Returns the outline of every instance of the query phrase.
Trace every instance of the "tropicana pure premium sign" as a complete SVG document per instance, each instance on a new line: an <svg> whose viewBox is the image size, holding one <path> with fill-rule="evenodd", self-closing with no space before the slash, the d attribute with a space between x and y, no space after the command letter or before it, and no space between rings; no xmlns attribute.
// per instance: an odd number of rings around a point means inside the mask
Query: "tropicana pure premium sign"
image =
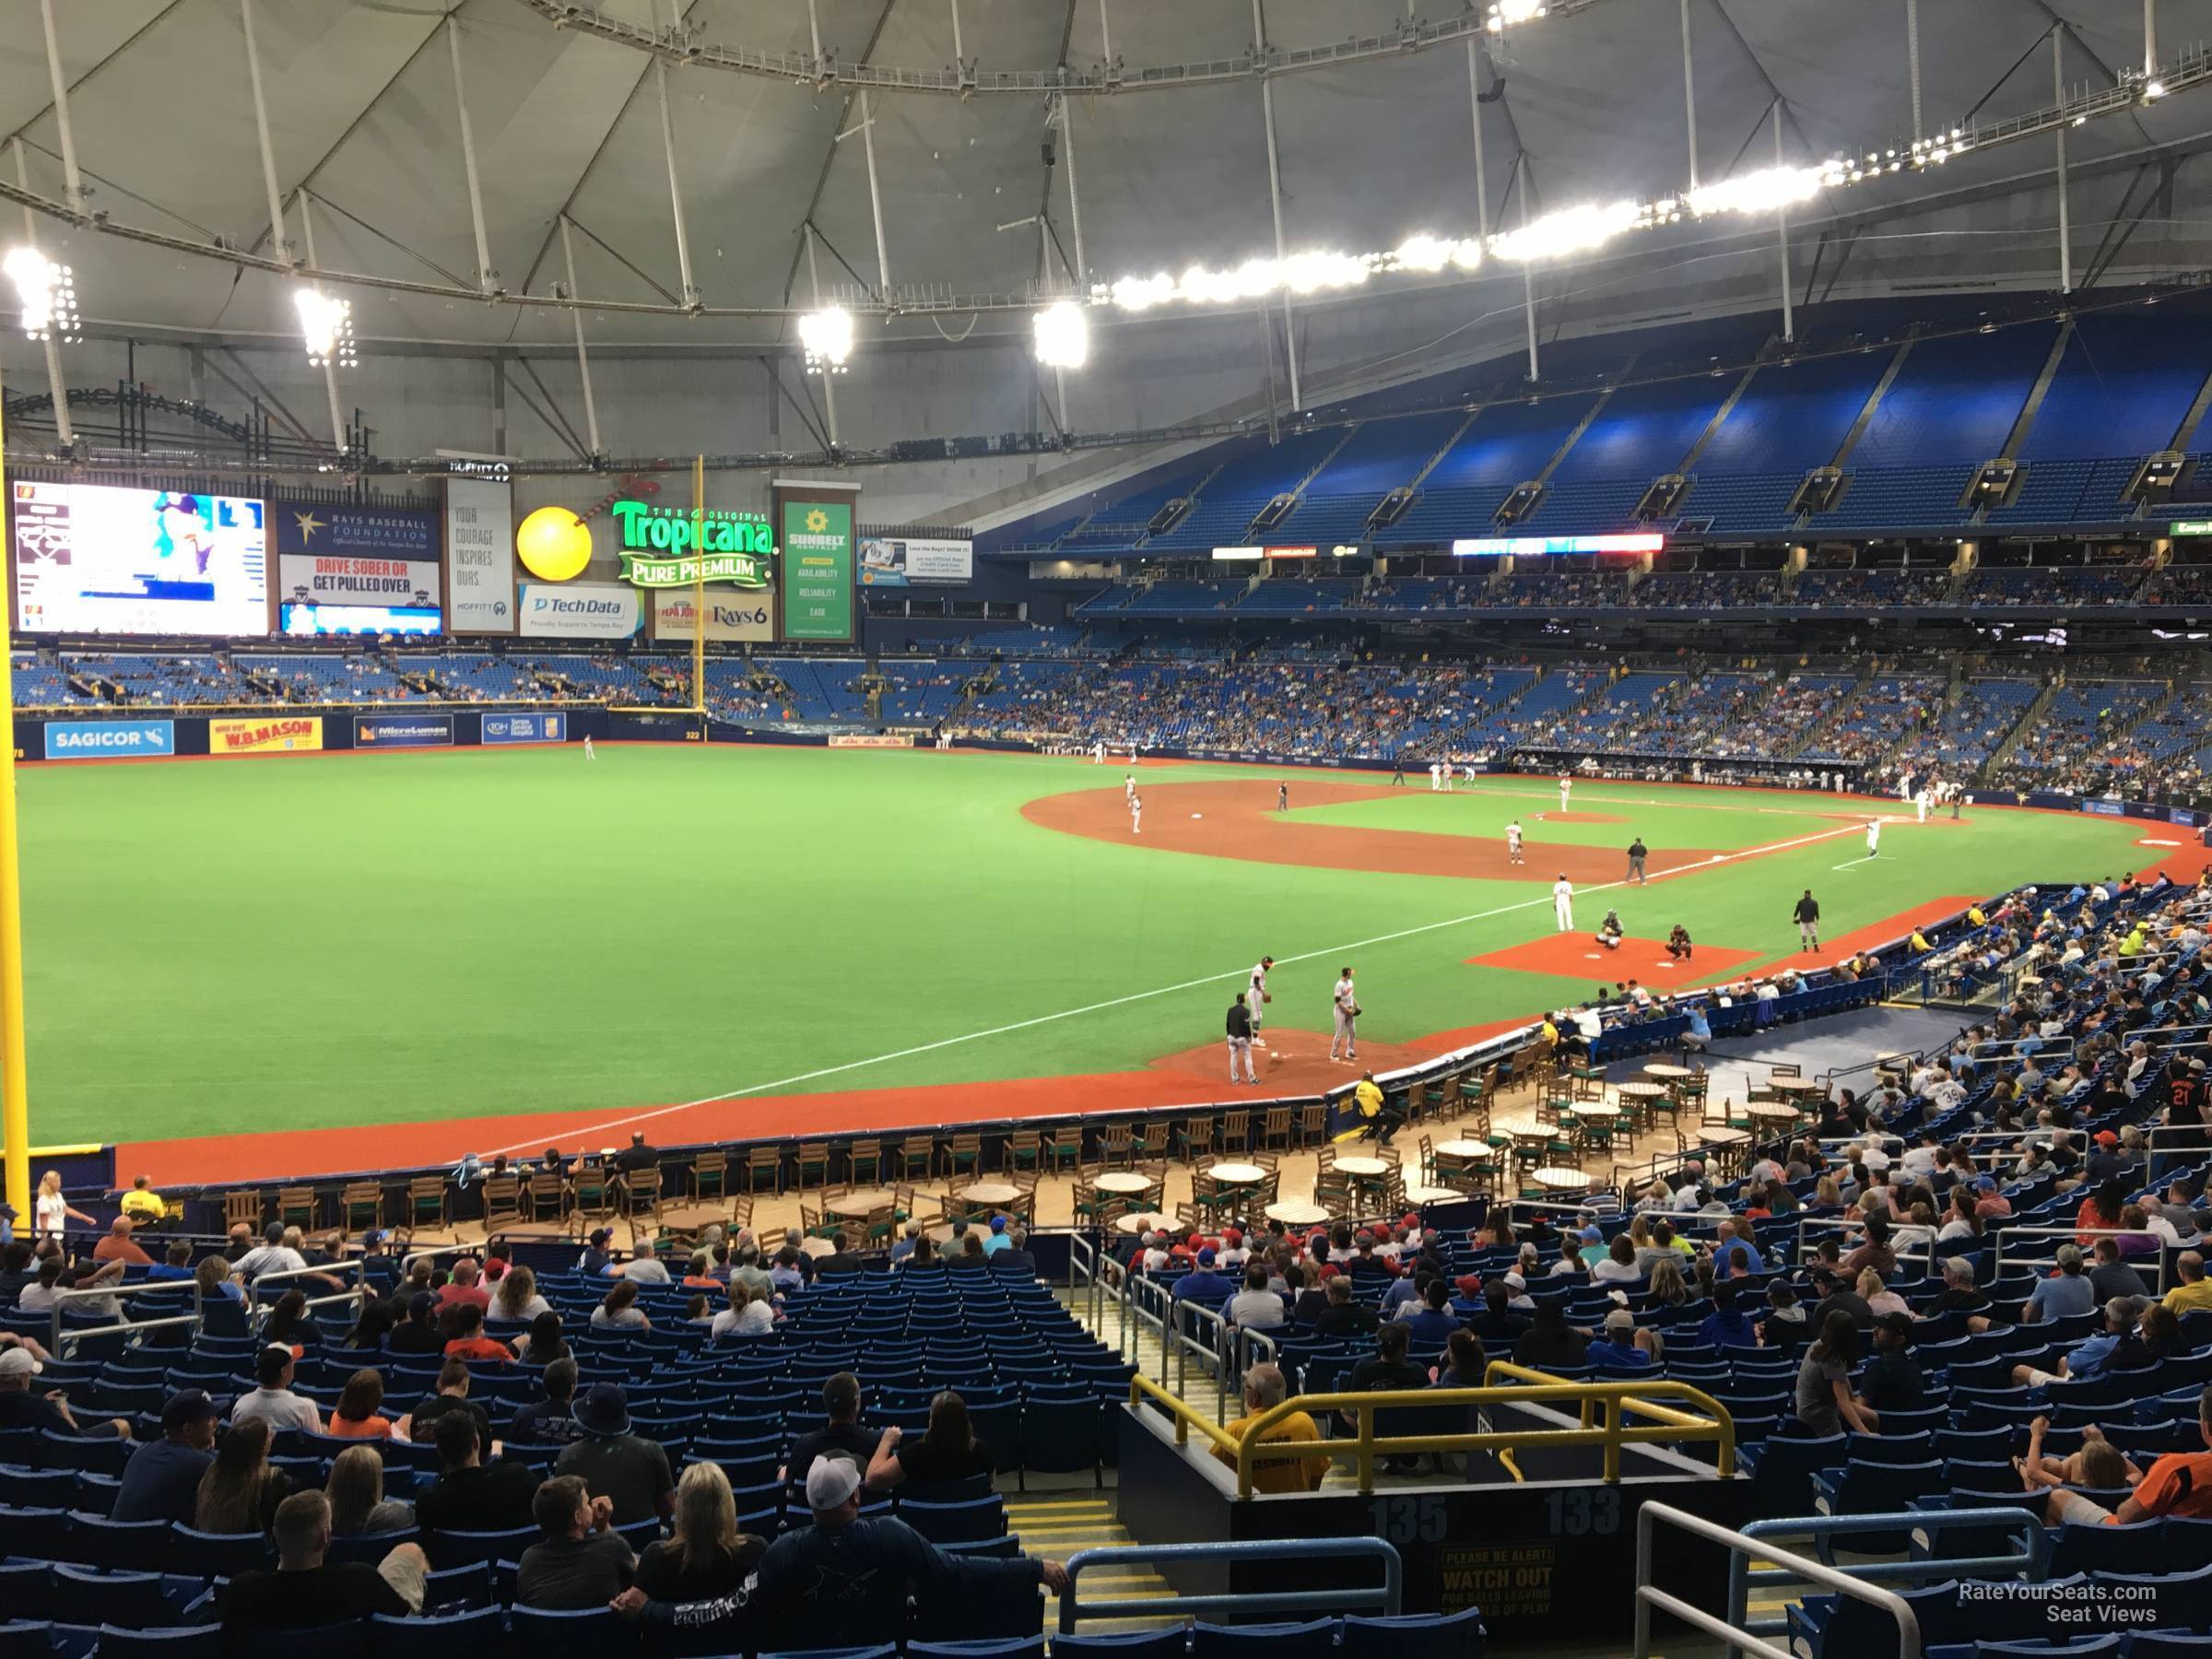
<svg viewBox="0 0 2212 1659"><path fill-rule="evenodd" d="M621 578L638 587L653 588L686 586L698 582L723 582L750 588L767 588L772 581L772 564L776 552L771 525L765 514L737 510L689 510L653 506L622 500L610 506L621 536Z"/></svg>

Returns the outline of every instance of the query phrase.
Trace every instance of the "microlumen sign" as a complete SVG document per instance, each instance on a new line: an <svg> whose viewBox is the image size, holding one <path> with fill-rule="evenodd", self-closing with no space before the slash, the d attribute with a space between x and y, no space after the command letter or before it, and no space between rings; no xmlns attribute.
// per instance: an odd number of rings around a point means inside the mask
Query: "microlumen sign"
<svg viewBox="0 0 2212 1659"><path fill-rule="evenodd" d="M772 582L772 562L776 554L771 527L765 514L734 510L682 510L625 500L611 504L621 539L621 578L633 585L649 588L677 587L702 582L764 589Z"/></svg>

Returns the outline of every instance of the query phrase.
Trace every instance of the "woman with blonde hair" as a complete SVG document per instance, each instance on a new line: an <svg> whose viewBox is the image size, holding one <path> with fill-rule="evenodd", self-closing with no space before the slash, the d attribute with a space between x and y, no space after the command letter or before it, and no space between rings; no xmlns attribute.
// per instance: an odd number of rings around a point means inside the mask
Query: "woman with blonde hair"
<svg viewBox="0 0 2212 1659"><path fill-rule="evenodd" d="M768 1548L768 1540L738 1531L733 1493L724 1468L712 1462L696 1462L685 1468L677 1483L671 1538L651 1544L637 1561L636 1583L652 1599L678 1602L708 1600L730 1594L743 1584Z"/></svg>
<svg viewBox="0 0 2212 1659"><path fill-rule="evenodd" d="M1823 1174L1817 1180L1812 1206L1817 1209L1839 1209L1842 1207L1841 1189L1832 1174Z"/></svg>
<svg viewBox="0 0 2212 1659"><path fill-rule="evenodd" d="M251 1418L232 1425L220 1440L214 1461L203 1474L197 1490L194 1525L200 1532L234 1535L266 1531L277 1506L291 1491L289 1477L268 1464L271 1430L265 1418Z"/></svg>
<svg viewBox="0 0 2212 1659"><path fill-rule="evenodd" d="M1909 1305L1900 1295L1888 1288L1881 1274L1875 1267L1867 1266L1859 1273L1854 1287L1858 1294L1868 1305L1877 1319L1888 1313L1910 1313Z"/></svg>
<svg viewBox="0 0 2212 1659"><path fill-rule="evenodd" d="M1689 1293L1678 1259L1661 1259L1653 1262L1648 1276L1647 1290L1653 1301L1678 1307L1688 1302Z"/></svg>
<svg viewBox="0 0 2212 1659"><path fill-rule="evenodd" d="M534 1271L526 1265L515 1265L501 1276L491 1295L491 1317L520 1323L535 1319L539 1314L551 1311L549 1301L537 1292Z"/></svg>
<svg viewBox="0 0 2212 1659"><path fill-rule="evenodd" d="M33 1243L61 1242L66 1224L71 1220L88 1228L98 1226L94 1218L70 1206L64 1195L61 1172L57 1170L49 1170L42 1174L34 1200Z"/></svg>
<svg viewBox="0 0 2212 1659"><path fill-rule="evenodd" d="M241 1305L245 1298L242 1288L232 1279L229 1263L220 1255L211 1255L201 1260L194 1271L194 1277L203 1300L225 1299Z"/></svg>
<svg viewBox="0 0 2212 1659"><path fill-rule="evenodd" d="M383 1466L381 1455L372 1446L360 1445L346 1448L334 1462L325 1494L330 1506L332 1536L335 1538L403 1530L415 1523L411 1504L383 1498Z"/></svg>

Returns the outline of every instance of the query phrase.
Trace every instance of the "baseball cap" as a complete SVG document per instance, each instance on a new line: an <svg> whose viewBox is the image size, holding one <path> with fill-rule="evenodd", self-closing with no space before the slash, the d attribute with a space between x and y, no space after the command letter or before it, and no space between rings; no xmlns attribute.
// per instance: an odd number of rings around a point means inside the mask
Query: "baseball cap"
<svg viewBox="0 0 2212 1659"><path fill-rule="evenodd" d="M809 1509L818 1512L835 1510L850 1500L861 1486L861 1475L856 1464L849 1457L833 1453L818 1456L806 1480L806 1496Z"/></svg>
<svg viewBox="0 0 2212 1659"><path fill-rule="evenodd" d="M1233 1248L1241 1246L1243 1241L1243 1234L1238 1228L1230 1227L1225 1230L1223 1237L1225 1243Z"/></svg>
<svg viewBox="0 0 2212 1659"><path fill-rule="evenodd" d="M2120 1138L2115 1132L2109 1130L2098 1131L2092 1138L2100 1146L2110 1147L2117 1146Z"/></svg>
<svg viewBox="0 0 2212 1659"><path fill-rule="evenodd" d="M18 1346L0 1351L0 1376L37 1375L43 1370L42 1365L24 1347Z"/></svg>
<svg viewBox="0 0 2212 1659"><path fill-rule="evenodd" d="M1197 1254L1197 1260L1201 1265L1212 1265L1217 1260L1217 1253L1210 1247L1201 1248Z"/></svg>
<svg viewBox="0 0 2212 1659"><path fill-rule="evenodd" d="M1602 1241L1602 1233L1594 1224L1583 1227L1578 1234L1585 1243L1596 1243Z"/></svg>
<svg viewBox="0 0 2212 1659"><path fill-rule="evenodd" d="M1983 1174L1976 1178L1975 1185L1980 1190L1987 1192L1994 1192L1997 1190L1997 1182L1992 1175Z"/></svg>
<svg viewBox="0 0 2212 1659"><path fill-rule="evenodd" d="M285 1370L293 1363L293 1357L288 1347L273 1344L263 1348L257 1357L255 1371L258 1381L263 1387L272 1387L281 1381Z"/></svg>
<svg viewBox="0 0 2212 1659"><path fill-rule="evenodd" d="M1616 1308L1606 1315L1605 1327L1609 1334L1618 1331L1632 1332L1635 1327L1634 1313L1626 1308Z"/></svg>
<svg viewBox="0 0 2212 1659"><path fill-rule="evenodd" d="M1001 1233L1005 1231L1006 1224L1006 1218L1002 1215L994 1215L991 1220L991 1230L994 1233Z"/></svg>
<svg viewBox="0 0 2212 1659"><path fill-rule="evenodd" d="M205 1390L188 1387L172 1394L164 1404L161 1415L162 1429L166 1434L194 1422L219 1418L220 1410Z"/></svg>
<svg viewBox="0 0 2212 1659"><path fill-rule="evenodd" d="M1516 1290L1526 1289L1526 1281L1523 1275L1517 1271L1510 1270L1502 1276L1502 1281L1510 1288Z"/></svg>
<svg viewBox="0 0 2212 1659"><path fill-rule="evenodd" d="M1912 1329L1913 1322L1910 1315L1900 1312L1891 1312L1877 1316L1874 1322L1877 1328L1897 1335L1910 1335Z"/></svg>
<svg viewBox="0 0 2212 1659"><path fill-rule="evenodd" d="M588 1240L593 1246L604 1244L614 1237L614 1229L603 1227L592 1231Z"/></svg>

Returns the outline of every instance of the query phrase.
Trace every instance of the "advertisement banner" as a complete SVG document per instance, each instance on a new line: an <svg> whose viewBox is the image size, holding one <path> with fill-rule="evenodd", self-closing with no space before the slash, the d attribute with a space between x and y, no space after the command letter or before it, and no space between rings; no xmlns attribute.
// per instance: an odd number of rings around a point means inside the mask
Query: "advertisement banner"
<svg viewBox="0 0 2212 1659"><path fill-rule="evenodd" d="M559 743L566 741L565 712L534 712L512 714L484 714L481 724L481 742L486 745Z"/></svg>
<svg viewBox="0 0 2212 1659"><path fill-rule="evenodd" d="M17 599L20 627L29 631L155 635L264 636L268 629L266 551L261 500L183 492L21 481L12 485Z"/></svg>
<svg viewBox="0 0 2212 1659"><path fill-rule="evenodd" d="M418 609L390 606L288 603L279 606L280 633L294 637L321 637L353 634L402 634L415 636L436 636L441 632L441 615L436 608Z"/></svg>
<svg viewBox="0 0 2212 1659"><path fill-rule="evenodd" d="M785 640L847 641L853 638L853 549L851 500L823 501L786 499L782 505L784 571L784 636Z"/></svg>
<svg viewBox="0 0 2212 1659"><path fill-rule="evenodd" d="M642 603L639 589L613 584L576 582L560 583L525 582L521 585L520 632L524 635L575 638L618 639L637 635L642 626Z"/></svg>
<svg viewBox="0 0 2212 1659"><path fill-rule="evenodd" d="M168 720L107 720L47 724L43 732L45 759L50 759L111 758L118 756L171 756L174 754L174 722Z"/></svg>
<svg viewBox="0 0 2212 1659"><path fill-rule="evenodd" d="M870 537L861 543L860 580L863 586L891 587L940 584L963 586L972 578L972 541Z"/></svg>
<svg viewBox="0 0 2212 1659"><path fill-rule="evenodd" d="M357 748L391 748L450 747L454 739L453 715L427 714L354 716L354 744Z"/></svg>
<svg viewBox="0 0 2212 1659"><path fill-rule="evenodd" d="M705 637L710 641L768 641L772 640L773 593L734 594L710 591L707 596ZM687 590L660 590L654 595L653 631L657 640L683 641L695 638L693 594Z"/></svg>
<svg viewBox="0 0 2212 1659"><path fill-rule="evenodd" d="M516 630L512 488L503 478L453 477L446 482L445 523L450 593L447 625L452 632L512 634Z"/></svg>
<svg viewBox="0 0 2212 1659"><path fill-rule="evenodd" d="M2118 800L2086 799L2079 802L2082 812L2099 816L2118 817L2126 817L2124 805Z"/></svg>
<svg viewBox="0 0 2212 1659"><path fill-rule="evenodd" d="M308 506L280 500L273 504L271 527L278 554L373 560L435 561L438 555L436 514L430 510L382 509L355 506Z"/></svg>
<svg viewBox="0 0 2212 1659"><path fill-rule="evenodd" d="M436 609L440 600L440 568L434 560L281 553L278 561L278 591L280 603L349 606L371 606Z"/></svg>
<svg viewBox="0 0 2212 1659"><path fill-rule="evenodd" d="M277 715L256 719L216 719L209 721L209 747L212 755L234 755L317 751L323 747L323 719L319 716Z"/></svg>
<svg viewBox="0 0 2212 1659"><path fill-rule="evenodd" d="M828 747L836 747L896 748L912 748L914 741L911 736L888 734L830 734L828 738Z"/></svg>

